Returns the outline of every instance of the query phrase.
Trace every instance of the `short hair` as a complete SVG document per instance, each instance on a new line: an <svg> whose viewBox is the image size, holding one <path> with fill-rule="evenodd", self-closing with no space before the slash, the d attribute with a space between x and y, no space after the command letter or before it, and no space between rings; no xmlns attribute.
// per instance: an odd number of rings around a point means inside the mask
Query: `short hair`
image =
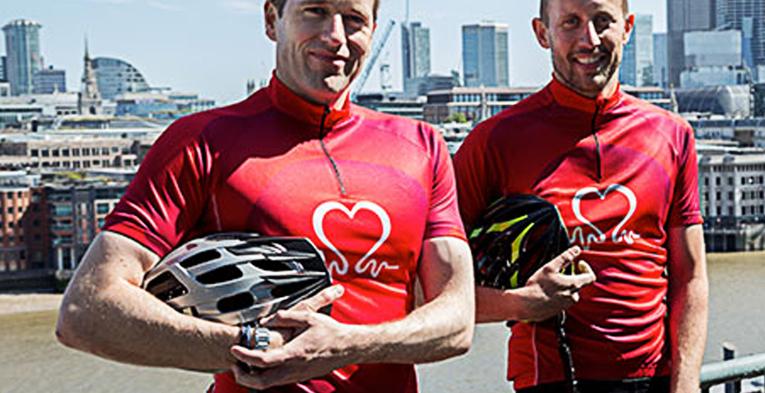
<svg viewBox="0 0 765 393"><path fill-rule="evenodd" d="M287 0L266 0L268 1L274 5L277 9L279 16L282 16L283 10ZM373 17L376 21L378 12L380 0L374 0Z"/></svg>
<svg viewBox="0 0 765 393"><path fill-rule="evenodd" d="M546 25L549 21L547 13L548 4L550 0L540 0L540 12L539 16L543 21ZM629 13L629 0L622 0L622 7L625 15ZM274 2L277 0L269 0ZM286 1L284 0L281 2Z"/></svg>

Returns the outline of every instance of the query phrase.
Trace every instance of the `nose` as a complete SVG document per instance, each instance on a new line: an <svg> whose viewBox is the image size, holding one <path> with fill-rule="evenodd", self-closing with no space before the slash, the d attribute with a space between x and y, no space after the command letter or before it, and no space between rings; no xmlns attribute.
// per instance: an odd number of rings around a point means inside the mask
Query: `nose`
<svg viewBox="0 0 765 393"><path fill-rule="evenodd" d="M581 36L581 41L589 46L593 47L597 47L601 44L601 40L598 32L594 24L594 22L590 21L585 25L585 30Z"/></svg>
<svg viewBox="0 0 765 393"><path fill-rule="evenodd" d="M341 14L337 13L332 16L329 21L327 29L324 35L325 40L330 44L334 46L340 46L346 43L346 34L344 22L343 18Z"/></svg>

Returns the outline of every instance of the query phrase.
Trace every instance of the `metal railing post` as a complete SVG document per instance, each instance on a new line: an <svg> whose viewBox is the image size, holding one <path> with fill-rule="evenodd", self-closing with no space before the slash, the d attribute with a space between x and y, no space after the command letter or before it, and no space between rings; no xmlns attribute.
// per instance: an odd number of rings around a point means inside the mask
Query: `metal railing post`
<svg viewBox="0 0 765 393"><path fill-rule="evenodd" d="M736 347L731 343L723 343L723 360L727 361L735 359L736 353ZM739 380L725 384L725 393L741 393L742 387L742 383L740 379Z"/></svg>

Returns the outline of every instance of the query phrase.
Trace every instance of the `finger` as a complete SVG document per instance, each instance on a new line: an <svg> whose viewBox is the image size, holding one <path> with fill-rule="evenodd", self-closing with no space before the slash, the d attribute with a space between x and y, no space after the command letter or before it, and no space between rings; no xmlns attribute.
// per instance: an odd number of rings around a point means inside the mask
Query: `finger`
<svg viewBox="0 0 765 393"><path fill-rule="evenodd" d="M263 326L270 328L293 329L300 329L308 327L311 323L312 319L316 314L315 312L303 311L282 310L273 315Z"/></svg>
<svg viewBox="0 0 765 393"><path fill-rule="evenodd" d="M558 272L562 271L565 267L572 263L577 256L581 253L581 249L577 246L575 246L568 249L557 257L552 260L545 265L545 268L549 269L553 271Z"/></svg>
<svg viewBox="0 0 765 393"><path fill-rule="evenodd" d="M230 353L238 360L248 365L260 368L266 368L275 367L284 364L291 358L288 352L281 348L270 349L266 351L249 349L241 346L235 345L230 349Z"/></svg>
<svg viewBox="0 0 765 393"><path fill-rule="evenodd" d="M231 369L235 379L236 383L243 386L259 390L268 388L263 382L260 377L261 371L256 369L250 370L246 370L242 369L239 365L234 365Z"/></svg>
<svg viewBox="0 0 765 393"><path fill-rule="evenodd" d="M572 302L574 303L578 303L580 300L580 294L577 292L573 292L571 295Z"/></svg>
<svg viewBox="0 0 765 393"><path fill-rule="evenodd" d="M342 296L344 292L344 287L338 283L323 290L309 299L303 300L294 306L289 310L298 311L317 311L322 308L331 304Z"/></svg>

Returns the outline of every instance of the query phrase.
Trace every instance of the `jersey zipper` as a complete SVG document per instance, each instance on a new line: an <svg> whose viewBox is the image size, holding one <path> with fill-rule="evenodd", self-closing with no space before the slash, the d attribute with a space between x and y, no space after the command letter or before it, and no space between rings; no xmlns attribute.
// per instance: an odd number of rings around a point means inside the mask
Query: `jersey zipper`
<svg viewBox="0 0 765 393"><path fill-rule="evenodd" d="M329 152L324 141L325 136L325 125L326 119L330 112L330 108L328 106L324 106L324 111L321 118L319 134L319 143L322 150L324 154L327 158L331 164L334 174L339 186L339 190L342 196L346 196L347 195L345 186L339 170L339 168L336 162Z"/></svg>
<svg viewBox="0 0 765 393"><path fill-rule="evenodd" d="M594 112L591 124L591 134L594 140L595 144L596 173L596 179L599 184L602 180L603 173L602 172L602 164L601 147L599 139L597 135L597 118L599 114L601 109L600 105L596 104L595 112Z"/></svg>

